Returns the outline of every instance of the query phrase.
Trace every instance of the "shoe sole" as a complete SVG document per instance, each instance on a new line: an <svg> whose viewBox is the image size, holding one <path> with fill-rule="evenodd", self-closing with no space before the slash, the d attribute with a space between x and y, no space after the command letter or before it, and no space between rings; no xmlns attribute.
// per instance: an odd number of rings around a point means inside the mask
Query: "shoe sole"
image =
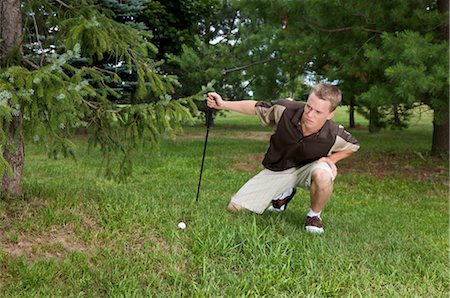
<svg viewBox="0 0 450 298"><path fill-rule="evenodd" d="M286 210L284 209L278 208L274 208L271 204L266 210L271 212L275 212L280 213Z"/></svg>
<svg viewBox="0 0 450 298"><path fill-rule="evenodd" d="M305 226L305 231L312 234L320 234L324 233L324 229L322 228L317 227L313 226Z"/></svg>

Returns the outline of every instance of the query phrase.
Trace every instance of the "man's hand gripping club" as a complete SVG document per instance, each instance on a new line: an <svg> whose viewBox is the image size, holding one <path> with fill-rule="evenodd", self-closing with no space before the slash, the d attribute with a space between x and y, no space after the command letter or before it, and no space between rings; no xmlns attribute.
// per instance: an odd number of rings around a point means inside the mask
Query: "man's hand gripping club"
<svg viewBox="0 0 450 298"><path fill-rule="evenodd" d="M256 115L256 111L255 104L258 102L254 100L226 101L225 102L218 93L214 92L209 92L207 95L207 104L209 108L229 110L239 112L245 114L252 115Z"/></svg>

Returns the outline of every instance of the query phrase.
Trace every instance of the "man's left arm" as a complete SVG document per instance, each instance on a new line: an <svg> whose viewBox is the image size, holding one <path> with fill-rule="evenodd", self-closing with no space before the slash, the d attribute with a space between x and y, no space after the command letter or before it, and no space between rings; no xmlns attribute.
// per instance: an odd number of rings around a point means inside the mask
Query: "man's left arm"
<svg viewBox="0 0 450 298"><path fill-rule="evenodd" d="M338 130L337 135L335 142L329 152L327 156L317 160L321 162L326 162L331 168L334 176L336 177L337 173L336 163L341 160L346 158L350 156L355 152L359 150L360 146L358 141L351 134L345 130L343 126L338 126Z"/></svg>
<svg viewBox="0 0 450 298"><path fill-rule="evenodd" d="M330 155L326 157L323 157L318 160L318 162L325 162L331 167L334 177L338 176L337 175L337 169L336 164L337 162L350 156L355 152L351 150L344 150L346 151L341 151L333 153Z"/></svg>

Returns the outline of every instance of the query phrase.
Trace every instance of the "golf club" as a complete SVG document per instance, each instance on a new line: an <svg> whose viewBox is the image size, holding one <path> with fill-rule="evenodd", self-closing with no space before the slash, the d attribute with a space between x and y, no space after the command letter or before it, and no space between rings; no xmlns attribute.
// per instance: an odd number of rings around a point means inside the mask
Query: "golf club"
<svg viewBox="0 0 450 298"><path fill-rule="evenodd" d="M208 107L205 108L207 108L206 117L206 125L207 127L205 139L203 153L201 165L200 174L197 192L196 201L197 203L199 198L203 170L205 157L206 152L208 137L209 133L210 125L212 121L212 109Z"/></svg>

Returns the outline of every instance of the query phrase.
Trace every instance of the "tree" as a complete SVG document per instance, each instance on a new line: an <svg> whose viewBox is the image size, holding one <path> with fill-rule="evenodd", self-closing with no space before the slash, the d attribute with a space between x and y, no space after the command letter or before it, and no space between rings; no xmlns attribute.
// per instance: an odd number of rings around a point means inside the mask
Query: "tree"
<svg viewBox="0 0 450 298"><path fill-rule="evenodd" d="M295 91L302 88L302 80L298 76L286 77L281 70L283 66L288 67L280 57L285 54L275 49L276 53L268 48L274 49L272 35L278 28L260 25L250 26L251 20L241 15L239 3L231 1L222 1L222 6L206 19L200 23L201 30L196 43L191 46L183 45L181 54L169 56L169 62L182 70L178 74L183 86L179 91L190 93L189 88L196 88L212 80L216 82L215 89L229 99L239 99L253 96L268 99L277 99L283 92L286 97L289 93L284 89ZM298 69L295 74L302 75L302 70Z"/></svg>
<svg viewBox="0 0 450 298"><path fill-rule="evenodd" d="M197 34L192 44L182 44L181 51L178 55L172 54L166 54L168 64L170 68L166 68L177 74L182 87L177 90L177 94L182 97L190 94L204 85L214 86L214 90L220 93L229 99L248 97L248 85L247 78L243 73L247 67L245 64L253 64L249 60L243 48L236 46L241 42L238 28L240 27L239 11L231 5L230 1L224 0L221 6L215 9L207 15L198 23ZM206 105L202 102L198 102L198 109L202 111L206 112Z"/></svg>
<svg viewBox="0 0 450 298"><path fill-rule="evenodd" d="M217 10L221 1L217 0L188 0L166 1L132 0L127 1L113 0L102 0L102 3L114 13L114 19L119 22L129 24L136 28L144 29L152 33L152 43L156 45L159 50L156 55L156 59L161 59L160 63L159 67L162 73L176 75L181 85L172 96L178 97L180 96L185 97L197 92L208 83L192 85L190 80L184 80L188 77L185 73L178 65L172 64L161 63L161 61L171 55L180 54L182 47L193 47L197 42L198 36L204 32L205 24ZM101 62L108 69L108 65L115 65L114 70L120 73L122 80L120 85L115 84L114 89L128 97L130 102L135 102L135 83L137 75L135 72L129 74L125 63L118 67L113 63L108 60ZM155 101L148 96L145 100L150 101ZM127 98L121 98L122 101Z"/></svg>
<svg viewBox="0 0 450 298"><path fill-rule="evenodd" d="M0 168L5 168L8 164L11 170L2 177L2 189L12 193L20 193L20 186L16 181L20 181L23 169L24 149L23 122L23 108L20 106L7 107L7 103L11 98L11 94L1 88L0 99L0 114L2 117L0 140L0 148L3 153L3 158L0 158ZM20 0L7 0L1 2L1 29L2 49L0 57L1 59L0 63L2 67L20 62L22 54L20 47L22 35L22 20L20 8Z"/></svg>
<svg viewBox="0 0 450 298"><path fill-rule="evenodd" d="M173 101L170 96L178 84L175 77L157 72L159 63L154 60L157 49L150 41L151 35L125 24L118 23L111 18L111 14L95 1L84 0L28 1L9 0L2 2L1 16L2 34L0 81L0 115L1 119L0 136L3 154L0 158L0 169L3 174L2 191L19 195L23 161L24 137L47 145L50 153L56 158L61 153L68 155L73 154L70 138L77 127L85 127L90 135L89 144L100 148L103 154L106 173L112 176L111 163L116 159L120 164L120 169L114 175L122 179L131 173L131 152L144 137L151 142L157 142L161 135L170 132L182 119L192 119L186 104L193 106L192 97ZM106 57L112 57L117 64L126 63L129 72L136 72L136 104L118 104L114 99L122 96L111 87L112 82L120 83L121 79L117 72L95 66L94 61L101 61ZM145 98L150 95L156 100L145 103Z"/></svg>
<svg viewBox="0 0 450 298"><path fill-rule="evenodd" d="M151 31L154 36L153 42L161 50L158 58L163 59L166 54L180 54L183 45L194 46L196 36L201 30L203 24L219 7L221 0L183 0L161 1L148 1L137 19L145 24Z"/></svg>
<svg viewBox="0 0 450 298"><path fill-rule="evenodd" d="M432 155L449 154L449 137L450 133L449 128L449 102L441 98L441 101L437 96L433 98L437 102L438 106L441 102L443 104L440 109L440 114L436 115L433 121L433 128L432 151ZM449 25L448 20L440 29L439 39L445 44L447 45L447 51L446 53L448 58L449 30ZM444 15L448 18L449 12L449 2L445 0L438 0L437 4L439 12ZM449 97L449 79L448 77L449 71L447 67L445 74L442 75L446 80L443 87L445 91L441 96L446 96L447 100Z"/></svg>
<svg viewBox="0 0 450 298"><path fill-rule="evenodd" d="M273 81L278 80L278 76L295 78L297 74L306 72L320 80L326 80L337 83L344 91L344 99L346 104L357 104L362 112L366 114L370 121L370 131L375 132L385 125L402 128L406 125L411 108L424 103L434 110L434 122L433 153L448 151L448 109L448 33L442 33L448 26L448 3L444 1L427 0L417 1L376 1L369 3L358 1L331 1L327 0L287 1L250 1L239 2L242 17L249 19L247 31L251 34L247 39L262 40L259 35L264 33L265 42L263 46L257 43L255 47L256 51L264 52L266 57L278 57L277 77L272 78L264 73L273 73L274 69L260 68L261 76ZM430 51L431 58L425 54L426 50ZM248 34L242 30L241 34Z"/></svg>

